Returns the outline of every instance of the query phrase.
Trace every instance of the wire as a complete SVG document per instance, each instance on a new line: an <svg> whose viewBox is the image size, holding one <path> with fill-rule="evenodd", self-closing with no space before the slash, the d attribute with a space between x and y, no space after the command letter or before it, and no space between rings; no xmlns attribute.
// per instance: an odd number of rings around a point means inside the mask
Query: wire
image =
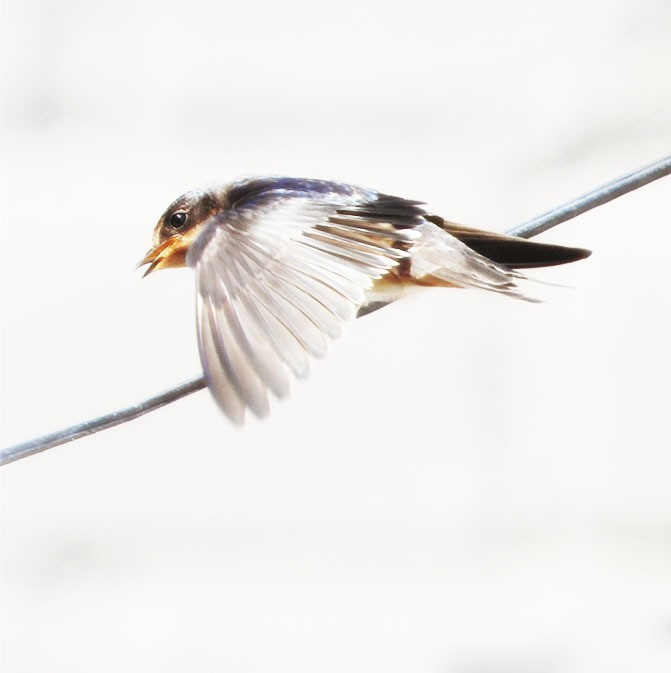
<svg viewBox="0 0 671 673"><path fill-rule="evenodd" d="M506 233L523 238L531 238L557 225L584 213L665 176L671 174L671 154L656 161L652 162L629 173L606 183L582 195L514 228Z"/></svg>
<svg viewBox="0 0 671 673"><path fill-rule="evenodd" d="M201 377L184 383L140 403L132 406L5 449L0 452L0 465L4 465L97 432L125 423L206 387L205 379ZM663 177L671 174L671 154L600 186L578 197L508 231L507 234L526 238L531 238L559 224Z"/></svg>
<svg viewBox="0 0 671 673"><path fill-rule="evenodd" d="M206 387L205 379L201 377L184 383L133 406L74 425L60 431L55 432L0 451L0 466L35 454L48 449L124 423L132 420Z"/></svg>

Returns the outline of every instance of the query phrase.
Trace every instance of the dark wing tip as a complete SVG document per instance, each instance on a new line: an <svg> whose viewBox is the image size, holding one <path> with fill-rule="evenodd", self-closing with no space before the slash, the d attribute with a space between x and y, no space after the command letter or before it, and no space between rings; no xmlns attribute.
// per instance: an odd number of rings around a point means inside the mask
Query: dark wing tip
<svg viewBox="0 0 671 673"><path fill-rule="evenodd" d="M497 245L488 255L486 251L481 253L497 262L513 268L536 268L566 264L582 260L593 254L591 250L537 242L519 238L521 245L514 242L507 245Z"/></svg>
<svg viewBox="0 0 671 673"><path fill-rule="evenodd" d="M430 215L426 219L439 226L458 239L473 250L495 262L513 268L535 268L565 264L585 259L591 255L591 251L586 249L539 242L513 236L470 228L446 221L436 216Z"/></svg>

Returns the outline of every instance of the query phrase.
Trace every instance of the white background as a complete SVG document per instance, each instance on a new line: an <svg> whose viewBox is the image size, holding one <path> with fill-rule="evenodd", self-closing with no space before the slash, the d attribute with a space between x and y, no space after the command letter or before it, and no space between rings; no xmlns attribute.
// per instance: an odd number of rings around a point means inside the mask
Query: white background
<svg viewBox="0 0 671 673"><path fill-rule="evenodd" d="M204 391L127 425L3 468L3 671L52 673L209 671L534 673L671 670L671 433L669 429L671 185L668 178L554 229L541 239L593 248L589 261L532 275L568 287L532 286L547 303L534 305L471 291L431 291L359 321L269 419L234 430ZM130 404L198 374L191 271L164 271L142 281L132 267L148 248L154 222L171 200L193 185L246 173L271 173L347 180L430 203L434 210L456 221L501 231L671 150L671 10L666 0L602 0L373 3L104 1L6 0L4 10L3 446Z"/></svg>

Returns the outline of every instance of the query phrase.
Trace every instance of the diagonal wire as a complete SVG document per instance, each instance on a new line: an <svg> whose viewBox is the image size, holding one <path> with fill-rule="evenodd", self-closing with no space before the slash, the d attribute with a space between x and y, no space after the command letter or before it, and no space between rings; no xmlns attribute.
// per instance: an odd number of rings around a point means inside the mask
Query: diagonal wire
<svg viewBox="0 0 671 673"><path fill-rule="evenodd" d="M526 238L531 238L559 224L663 177L671 174L671 154L606 183L578 197L509 230L507 234ZM135 405L2 450L0 454L0 465L4 465L91 434L125 423L206 387L205 379L201 377L186 382Z"/></svg>
<svg viewBox="0 0 671 673"><path fill-rule="evenodd" d="M4 465L9 463L35 454L53 447L78 439L132 420L206 387L205 379L201 377L186 382L135 405L77 424L56 432L4 449L0 453L0 465Z"/></svg>
<svg viewBox="0 0 671 673"><path fill-rule="evenodd" d="M582 214L665 176L671 174L671 154L650 163L602 185L572 200L542 214L510 230L508 234L524 238L531 238L559 224Z"/></svg>

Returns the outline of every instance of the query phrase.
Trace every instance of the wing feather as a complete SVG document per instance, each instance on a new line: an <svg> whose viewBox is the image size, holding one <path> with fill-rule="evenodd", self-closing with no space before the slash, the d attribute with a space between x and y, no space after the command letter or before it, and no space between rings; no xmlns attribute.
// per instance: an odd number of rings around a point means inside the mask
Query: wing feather
<svg viewBox="0 0 671 673"><path fill-rule="evenodd" d="M206 304L199 294L197 300L197 318L199 351L206 379L211 390L216 390L215 399L224 413L236 424L241 424L244 419L245 406L233 381L219 358L212 331L212 326L210 321Z"/></svg>
<svg viewBox="0 0 671 673"><path fill-rule="evenodd" d="M242 423L246 408L261 418L269 411L269 392L280 398L288 393L290 373L299 378L308 376L311 358L324 357L331 341L340 335L345 324L355 317L374 281L384 275L409 254L404 248L416 237L408 226L400 230L385 222L383 215L368 216L357 211L339 214L340 203L329 198L283 197L266 199L254 205L245 204L219 213L207 222L188 254L187 263L196 269L199 349L208 385L222 410L236 423Z"/></svg>

